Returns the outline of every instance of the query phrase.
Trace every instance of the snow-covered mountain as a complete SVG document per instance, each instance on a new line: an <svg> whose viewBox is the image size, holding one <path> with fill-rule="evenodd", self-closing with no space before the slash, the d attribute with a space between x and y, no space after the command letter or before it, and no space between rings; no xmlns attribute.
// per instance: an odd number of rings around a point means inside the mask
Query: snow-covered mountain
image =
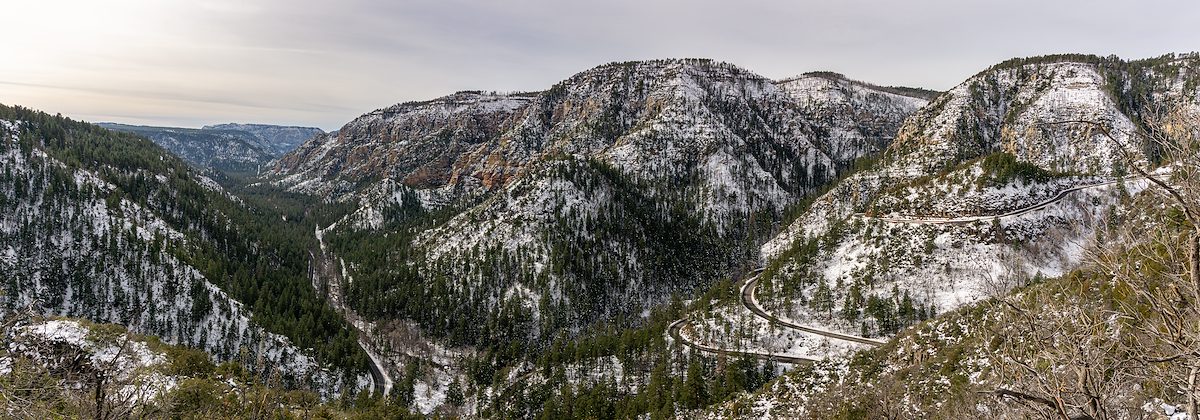
<svg viewBox="0 0 1200 420"><path fill-rule="evenodd" d="M551 316L547 306L571 307L586 297L593 301L571 321L576 326L596 312L633 312L676 290L687 290L730 268L743 247L721 242L769 225L789 206L826 184L855 159L879 151L901 120L926 102L920 95L909 96L830 76L773 81L732 65L704 60L662 60L611 64L584 71L540 93L498 94L462 92L432 101L401 104L364 115L335 132L312 139L278 161L270 181L291 189L361 206L336 228L383 229L401 217L388 211L403 208L409 196L426 213L449 208L450 216L418 232L408 244L424 263L420 271L446 274L484 306L497 306L510 297L540 316ZM520 269L484 270L474 265L483 250L498 250L498 261L512 260ZM670 250L670 237L714 245L691 254Z"/></svg>
<svg viewBox="0 0 1200 420"><path fill-rule="evenodd" d="M1158 110L1173 108L1200 109L1191 58L1166 58L1131 62L1090 56L1051 56L1005 62L969 78L909 117L875 166L848 177L819 198L795 222L761 248L776 309L794 319L838 328L851 333L889 334L899 328L882 311L870 316L864 302L879 297L897 301L909 295L919 306L944 311L986 298L1000 296L1031 279L1060 276L1078 267L1108 215L1124 206L1129 196L1149 187L1144 180L1118 178L1131 172L1123 162L1125 152L1149 167L1157 164L1153 149L1134 131L1145 128L1144 119ZM832 290L832 318L813 310L812 298L823 286ZM1116 143L1104 136L1099 127L1113 132Z"/></svg>
<svg viewBox="0 0 1200 420"><path fill-rule="evenodd" d="M510 342L537 343L611 319L634 316L665 301L673 293L692 294L744 263L794 204L826 186L857 159L885 148L902 120L927 102L928 91L881 88L829 74L774 81L733 65L705 60L659 60L608 64L576 74L543 92L510 94L461 92L431 101L406 103L368 113L333 132L314 138L278 160L266 181L294 192L310 194L351 208L348 215L333 226L317 226L334 252L344 259L346 303L374 321L414 319L437 339L489 348ZM488 326L498 322L507 326L498 331Z"/></svg>

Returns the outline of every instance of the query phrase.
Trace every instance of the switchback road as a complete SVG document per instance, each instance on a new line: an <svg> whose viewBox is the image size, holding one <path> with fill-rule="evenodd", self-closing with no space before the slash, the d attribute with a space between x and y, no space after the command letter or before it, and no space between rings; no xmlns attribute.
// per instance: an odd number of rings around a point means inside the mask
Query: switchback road
<svg viewBox="0 0 1200 420"><path fill-rule="evenodd" d="M883 341L845 334L800 324L779 317L766 311L759 303L755 295L761 269L756 270L756 274L743 283L741 290L741 299L743 306L759 317L777 325L796 330L825 337L875 346L882 345Z"/></svg>
<svg viewBox="0 0 1200 420"><path fill-rule="evenodd" d="M733 356L747 356L759 359L784 363L795 364L810 363L819 360L814 358L781 354L774 354L749 351L731 350L718 348L698 343L691 341L684 337L681 331L683 327L689 325L688 320L680 319L669 325L667 332L673 339L678 341L687 346L699 351L713 354Z"/></svg>

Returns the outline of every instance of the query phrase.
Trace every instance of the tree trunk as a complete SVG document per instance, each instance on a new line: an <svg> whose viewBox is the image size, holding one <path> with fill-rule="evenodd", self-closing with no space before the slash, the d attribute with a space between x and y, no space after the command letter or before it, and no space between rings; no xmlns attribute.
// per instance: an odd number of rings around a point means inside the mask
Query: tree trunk
<svg viewBox="0 0 1200 420"><path fill-rule="evenodd" d="M96 385L94 397L95 401L95 417L97 420L101 420L105 419L104 406L104 401L105 397L103 392L104 378L100 372L96 373L95 383Z"/></svg>
<svg viewBox="0 0 1200 420"><path fill-rule="evenodd" d="M1193 361L1188 378L1188 416L1192 419L1196 419L1197 413L1196 384L1198 365Z"/></svg>
<svg viewBox="0 0 1200 420"><path fill-rule="evenodd" d="M1195 288L1197 294L1200 294L1200 231L1193 233L1190 243L1189 262L1190 280Z"/></svg>

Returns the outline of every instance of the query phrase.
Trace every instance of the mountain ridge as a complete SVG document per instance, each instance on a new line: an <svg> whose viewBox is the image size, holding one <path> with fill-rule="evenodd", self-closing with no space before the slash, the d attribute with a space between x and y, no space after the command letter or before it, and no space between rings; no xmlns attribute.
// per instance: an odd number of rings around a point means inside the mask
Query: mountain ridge
<svg viewBox="0 0 1200 420"><path fill-rule="evenodd" d="M325 133L318 128L256 124L237 124L231 123L205 126L199 129L171 127L143 126L112 123L97 123L101 127L138 134L148 138L176 155L181 157L195 166L230 175L240 176L256 174L262 167L281 155L293 149L301 142L315 135Z"/></svg>

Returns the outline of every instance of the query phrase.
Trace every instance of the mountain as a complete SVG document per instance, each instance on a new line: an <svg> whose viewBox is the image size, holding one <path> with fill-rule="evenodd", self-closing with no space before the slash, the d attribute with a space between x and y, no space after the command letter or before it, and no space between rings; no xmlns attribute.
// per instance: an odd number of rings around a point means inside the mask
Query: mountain
<svg viewBox="0 0 1200 420"><path fill-rule="evenodd" d="M278 160L264 183L346 206L348 214L335 224L315 226L335 267L345 267L322 286L341 294L346 307L371 322L365 335L376 338L379 349L405 346L379 332L413 319L431 339L450 346L471 346L471 358L501 367L521 360L521 349L538 349L557 337L570 337L607 322L630 323L674 294L691 296L745 263L795 203L823 188L856 161L886 147L902 119L926 103L926 92L878 88L839 77L804 77L776 82L733 65L705 60L662 60L608 64L582 72L539 93L462 92L429 101L405 103L367 113L336 131L312 139ZM395 377L407 361L390 361Z"/></svg>
<svg viewBox="0 0 1200 420"><path fill-rule="evenodd" d="M278 126L255 124L222 124L196 129L168 127L139 126L109 123L99 123L104 128L137 134L145 137L196 166L232 174L253 174L273 159L289 151L302 141L324 132L318 128Z"/></svg>
<svg viewBox="0 0 1200 420"><path fill-rule="evenodd" d="M1025 417L1055 410L1042 402L1064 398L1063 413L1110 413L1178 412L1170 394L1141 390L1161 384L1154 373L1117 364L1140 359L1118 346L1083 344L1059 353L1045 337L1060 337L1073 343L1135 341L1137 348L1151 348L1162 339L1137 335L1160 322L1137 287L1162 288L1155 278L1174 264L1152 257L1164 239L1156 231L1178 239L1180 225L1169 221L1172 204L1159 187L1137 176L1131 166L1153 169L1164 164L1188 165L1187 141L1200 114L1200 77L1196 54L1131 61L1080 54L1007 60L968 79L909 117L876 164L839 182L761 249L767 267L760 279L763 306L793 322L855 335L897 337L877 348L829 354L854 354L800 368L755 394L723 406L708 416L757 418L830 417L837 411L863 417L952 418L1007 415ZM1191 171L1167 167L1151 174L1187 186ZM1096 329L1087 319L1128 319L1138 327ZM1123 376L1087 384L1093 367L1125 372ZM1086 390L1042 391L1037 381L1078 384ZM1098 392L1091 406L1065 394ZM1140 272L1136 281L1120 279L1121 266ZM904 328L936 313L947 314L910 329ZM1041 362L1072 369L1043 371ZM1145 264L1167 264L1148 272ZM1143 410L1144 401L1159 401Z"/></svg>
<svg viewBox="0 0 1200 420"><path fill-rule="evenodd" d="M567 245L583 239L622 255L643 252L641 244L657 242L661 234L702 234L694 239L704 241L750 230L744 219L753 214L764 214L768 223L788 206L823 185L856 158L869 154L891 139L885 130L924 103L924 99L871 90L863 85L850 83L805 87L800 79L777 83L731 65L700 60L671 60L612 64L583 72L541 93L503 94L464 92L431 101L407 103L365 114L336 132L314 138L280 160L272 171L275 184L336 200L358 202L362 207L338 227L380 229L409 211L454 213L452 217L418 234L411 245L427 261L445 260L450 266L469 259L464 251L503 248L522 257L517 263L541 268L506 275L543 277L544 268L563 264ZM640 283L641 260L663 260L665 253L589 263L600 266L622 260L625 267L602 271L617 277L595 280L622 289L624 284ZM557 237L567 227L596 226L587 237L608 229L632 229L610 239ZM580 282L546 279L534 289L553 295L582 293L559 289ZM840 103L821 109L819 96L838 89ZM509 280L499 289L482 295L511 294L518 285ZM641 227L621 226L621 219L639 220ZM856 110L856 115L833 118L830 113ZM669 263L664 269L676 271L691 264ZM662 283L695 284L695 275L692 280ZM496 279L477 279L482 283L494 283ZM626 294L634 303L645 300ZM700 210L687 215L681 209Z"/></svg>
<svg viewBox="0 0 1200 420"><path fill-rule="evenodd" d="M203 126L202 130L216 130L237 131L249 133L258 139L260 145L274 156L280 156L289 152L305 141L315 136L324 134L323 130L313 127L284 126L261 124L250 124L227 123L223 124Z"/></svg>
<svg viewBox="0 0 1200 420"><path fill-rule="evenodd" d="M1187 94L1187 78L1175 77L1184 61L1149 64L1091 57L1064 56L1007 62L966 80L908 118L876 166L847 178L821 197L782 234L763 245L763 259L772 263L767 278L777 275L799 283L810 295L823 281L840 290L833 298L844 299L843 293L853 286L865 295L890 293L894 287L924 304L946 309L1005 292L1017 279L1061 275L1078 266L1095 228L1076 222L1101 219L1122 188L1104 182L1128 172L1118 147L1086 121L1101 123L1142 162L1155 161L1144 141L1132 136L1145 112L1179 102L1190 105L1197 102ZM1056 198L1077 188L1058 205L999 219L976 216L1003 214ZM939 218L965 221L961 223L896 223L903 219ZM842 325L850 331L862 330L861 325ZM821 243L820 249L803 246L809 242ZM791 308L803 319L804 308Z"/></svg>
<svg viewBox="0 0 1200 420"><path fill-rule="evenodd" d="M3 278L0 315L30 310L40 314L83 318L93 321L124 325L134 332L156 336L167 342L202 349L222 361L237 360L265 377L275 372L285 384L316 389L329 395L369 387L365 356L356 343L354 331L314 293L308 280L307 230L296 231L274 214L239 198L146 139L18 107L1 106L0 111L0 164L3 168L0 226L0 272Z"/></svg>

